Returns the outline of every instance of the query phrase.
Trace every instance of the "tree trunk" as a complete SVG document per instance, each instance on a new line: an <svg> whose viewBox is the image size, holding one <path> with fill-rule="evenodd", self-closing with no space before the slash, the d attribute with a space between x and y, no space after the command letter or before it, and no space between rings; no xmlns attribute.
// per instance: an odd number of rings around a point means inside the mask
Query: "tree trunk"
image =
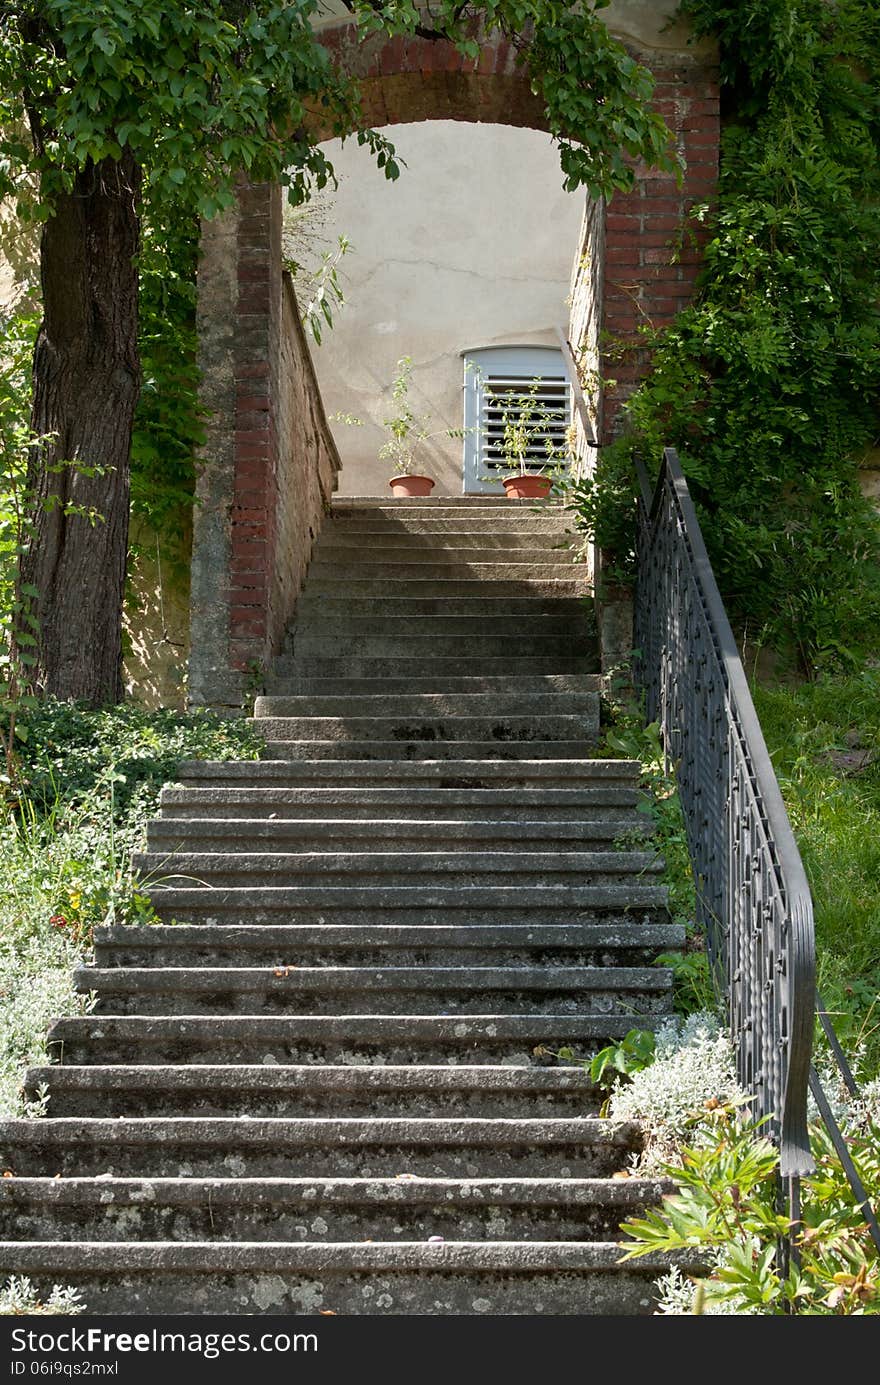
<svg viewBox="0 0 880 1385"><path fill-rule="evenodd" d="M139 240L140 169L130 157L86 166L70 193L57 196L41 240L41 274L44 314L34 353L33 432L53 437L33 450L30 480L34 495L34 531L21 562L21 581L38 589L35 606L40 622L35 680L40 693L99 706L119 701L123 695L121 633L128 537L130 446L134 412L139 392L137 255Z"/></svg>

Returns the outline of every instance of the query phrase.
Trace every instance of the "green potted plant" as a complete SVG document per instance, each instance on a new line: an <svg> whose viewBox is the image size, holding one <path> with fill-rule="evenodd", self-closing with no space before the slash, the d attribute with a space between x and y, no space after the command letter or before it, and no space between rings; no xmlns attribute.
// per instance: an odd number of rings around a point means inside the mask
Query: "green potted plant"
<svg viewBox="0 0 880 1385"><path fill-rule="evenodd" d="M382 420L390 435L379 451L379 457L392 460L394 471L389 483L393 495L400 497L429 495L435 483L433 479L416 471L415 453L419 445L435 434L428 431L426 417L416 415L411 408L408 397L413 365L410 356L403 356L397 363L397 373L392 384L392 399L396 406L393 416Z"/></svg>
<svg viewBox="0 0 880 1385"><path fill-rule="evenodd" d="M524 393L488 394L490 401L501 406L500 421L502 431L498 443L505 465L501 480L509 499L546 499L555 480L570 459L570 441L568 435L562 445L554 440L554 429L559 420L539 396L543 381L535 376ZM536 471L536 448L544 451L540 469Z"/></svg>

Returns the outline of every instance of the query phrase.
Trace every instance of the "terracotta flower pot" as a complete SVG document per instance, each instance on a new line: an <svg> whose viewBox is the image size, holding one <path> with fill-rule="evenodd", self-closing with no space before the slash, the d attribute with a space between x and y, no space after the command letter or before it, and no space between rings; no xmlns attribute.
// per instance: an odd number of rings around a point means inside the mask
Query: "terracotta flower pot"
<svg viewBox="0 0 880 1385"><path fill-rule="evenodd" d="M432 478L418 475L400 475L390 479L389 483L393 495L399 497L421 497L429 495L435 483Z"/></svg>
<svg viewBox="0 0 880 1385"><path fill-rule="evenodd" d="M502 483L509 499L545 499L549 492L552 482L549 477L537 474L526 474L505 478Z"/></svg>

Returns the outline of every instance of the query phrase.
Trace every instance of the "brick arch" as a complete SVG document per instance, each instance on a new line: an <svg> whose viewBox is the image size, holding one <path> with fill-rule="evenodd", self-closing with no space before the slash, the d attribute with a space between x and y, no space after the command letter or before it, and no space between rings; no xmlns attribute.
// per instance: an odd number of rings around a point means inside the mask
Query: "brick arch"
<svg viewBox="0 0 880 1385"><path fill-rule="evenodd" d="M682 181L637 164L634 190L616 194L607 207L588 208L583 242L576 250L581 273L574 276L571 340L579 351L586 346L603 381L603 439L608 442L620 425L620 407L637 386L648 365L636 352L619 352L620 344L638 344L641 326L666 326L693 295L702 250L700 234L682 234L690 207L713 197L717 182L719 131L719 92L716 58L704 48L675 50L647 48L621 35L633 56L652 71L655 80L654 107L670 127L686 164ZM515 46L497 31L482 40L479 58L465 58L451 43L418 37L375 38L358 44L356 25L345 22L325 27L320 38L336 63L359 82L365 119L372 128L430 120L450 120L549 129L542 101L531 92L527 68L518 64ZM599 318L578 322L578 302L600 303ZM609 345L607 351L599 347L600 337Z"/></svg>
<svg viewBox="0 0 880 1385"><path fill-rule="evenodd" d="M499 124L547 130L547 121L542 102L531 92L527 70L517 64L514 46L497 31L484 40L479 59L466 58L449 42L418 37L398 37L357 44L355 24L343 23L322 30L320 40L344 71L358 79L366 123L373 128L429 120L453 120ZM331 131L318 128L329 139Z"/></svg>
<svg viewBox="0 0 880 1385"><path fill-rule="evenodd" d="M281 258L281 201L278 187L242 183L235 214L205 229L199 279L199 319L202 396L209 418L197 489L192 564L190 703L239 707L247 695L247 670L265 665L278 649L297 596L338 465L304 339L283 280ZM719 134L718 80L714 60L702 51L629 47L655 75L655 107L671 128L687 165L682 183L637 165L635 187L608 204L588 204L573 283L571 341L605 380L603 437L607 441L619 426L620 405L637 386L647 366L638 349L608 354L606 340L638 348L640 326L665 326L693 295L701 254L699 240L682 234L688 208L713 196L716 187ZM498 35L484 45L478 60L465 59L446 43L414 38L354 45L354 26L340 23L321 32L326 47L360 81L365 115L374 128L431 119L497 123L546 129L546 119L510 44Z"/></svg>

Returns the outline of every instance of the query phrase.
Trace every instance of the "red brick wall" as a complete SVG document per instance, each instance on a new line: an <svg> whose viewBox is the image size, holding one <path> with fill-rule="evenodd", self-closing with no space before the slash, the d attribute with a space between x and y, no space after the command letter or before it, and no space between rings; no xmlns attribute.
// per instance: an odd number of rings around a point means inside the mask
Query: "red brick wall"
<svg viewBox="0 0 880 1385"><path fill-rule="evenodd" d="M692 297L706 234L686 215L694 205L713 199L717 184L719 140L719 95L716 71L684 64L678 67L655 67L656 108L670 127L687 164L682 184L651 169L639 168L633 191L615 194L605 213L604 331L607 338L625 345L639 342L640 326L665 327ZM615 433L621 403L635 390L647 367L646 356L635 348L621 354L612 347L606 353L601 374L607 383L604 392L604 428L606 440Z"/></svg>
<svg viewBox="0 0 880 1385"><path fill-rule="evenodd" d="M234 342L235 406L234 433L234 487L230 520L229 656L232 668L245 670L251 662L262 663L269 635L271 575L275 564L275 476L278 459L276 415L280 345L281 264L281 219L280 190L264 184L247 185L239 191L238 288Z"/></svg>

